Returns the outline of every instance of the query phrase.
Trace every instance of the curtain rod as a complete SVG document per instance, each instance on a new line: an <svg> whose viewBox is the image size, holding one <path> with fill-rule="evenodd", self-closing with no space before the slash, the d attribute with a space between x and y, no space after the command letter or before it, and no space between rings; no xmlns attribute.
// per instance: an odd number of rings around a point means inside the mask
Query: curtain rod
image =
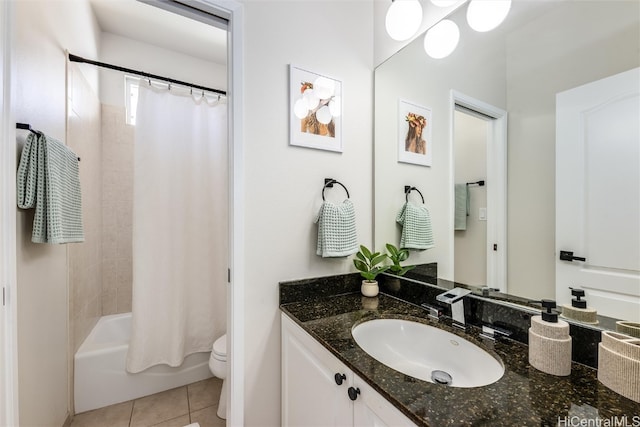
<svg viewBox="0 0 640 427"><path fill-rule="evenodd" d="M218 89L214 89L198 85L149 73L132 69L122 67L88 59L69 53L68 56L71 62L85 63L94 65L123 72L139 75L144 77L151 78L181 85L197 89L199 89L215 93L226 96L226 92Z"/></svg>

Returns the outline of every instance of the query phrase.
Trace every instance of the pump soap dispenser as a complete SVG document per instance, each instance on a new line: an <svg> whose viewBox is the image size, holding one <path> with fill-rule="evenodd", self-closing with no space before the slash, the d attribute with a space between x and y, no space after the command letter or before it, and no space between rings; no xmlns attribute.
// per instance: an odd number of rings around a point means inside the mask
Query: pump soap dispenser
<svg viewBox="0 0 640 427"><path fill-rule="evenodd" d="M547 311L542 311L541 315L531 317L531 326L529 330L529 363L535 368L541 371L552 375L561 376L566 376L570 375L571 369L571 337L569 333L569 325L566 321L558 320L558 312L553 308L556 308L556 302L552 300L537 301Z"/></svg>
<svg viewBox="0 0 640 427"><path fill-rule="evenodd" d="M571 288L572 300L571 305L565 303L562 307L562 317L575 320L586 323L593 324L598 324L597 315L597 311L594 309L587 306L586 300L580 299L585 297L585 292L583 289Z"/></svg>

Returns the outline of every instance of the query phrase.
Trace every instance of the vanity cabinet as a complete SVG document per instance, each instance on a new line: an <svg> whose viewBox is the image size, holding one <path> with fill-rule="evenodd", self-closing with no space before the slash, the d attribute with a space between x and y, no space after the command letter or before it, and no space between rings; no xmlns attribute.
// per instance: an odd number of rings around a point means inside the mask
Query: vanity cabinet
<svg viewBox="0 0 640 427"><path fill-rule="evenodd" d="M286 315L282 313L282 425L294 427L303 426L363 426L410 426L415 424L365 382L356 375L319 343Z"/></svg>

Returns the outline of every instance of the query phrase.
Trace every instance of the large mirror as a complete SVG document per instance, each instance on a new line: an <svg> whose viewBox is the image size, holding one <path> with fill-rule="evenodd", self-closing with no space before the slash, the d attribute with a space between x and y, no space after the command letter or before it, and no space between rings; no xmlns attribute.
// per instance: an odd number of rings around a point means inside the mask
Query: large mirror
<svg viewBox="0 0 640 427"><path fill-rule="evenodd" d="M561 262L598 273L614 272L598 279L555 280L559 254L556 241L556 207L564 204L564 190L556 190L556 181L569 181L570 170L556 165L558 148L556 116L566 103L571 103L572 90L640 67L640 3L636 1L514 1L506 19L498 29L483 34L468 28L465 4L448 17L460 28L460 41L455 51L445 59L431 59L425 52L421 36L378 67L375 72L375 143L374 160L375 216L374 233L375 247L382 250L385 243L399 244L402 230L395 218L406 200L419 205L423 200L430 214L434 245L430 250L412 251L409 264L437 263L438 278L481 286L497 287L510 295L530 299L554 298L561 304L571 302L570 286L587 288L587 304L607 316L640 322L639 298L640 292L639 259L628 259L613 267L599 267L594 257L604 257L590 251L590 264L578 260ZM615 143L606 151L617 154L612 163L600 162L590 165L582 201L595 199L594 171L599 168L598 185L600 196L617 193L621 185L628 194L606 201L608 211L597 217L589 212L587 224L581 226L575 247L564 248L580 259L586 240L596 241L591 226L605 236L620 214L631 224L609 236L640 255L638 146L637 142L625 152L616 153ZM431 165L399 160L405 123L408 119L406 105L414 105L417 112L426 112L430 120L425 137ZM467 198L466 228L457 227L456 197ZM637 96L620 109L635 115L628 132L638 132ZM629 281L617 288L614 298L602 297L616 277L625 275ZM405 185L420 190L404 194ZM602 283L603 288L591 287L593 280ZM617 173L622 162L628 171ZM598 217L603 227L592 224Z"/></svg>

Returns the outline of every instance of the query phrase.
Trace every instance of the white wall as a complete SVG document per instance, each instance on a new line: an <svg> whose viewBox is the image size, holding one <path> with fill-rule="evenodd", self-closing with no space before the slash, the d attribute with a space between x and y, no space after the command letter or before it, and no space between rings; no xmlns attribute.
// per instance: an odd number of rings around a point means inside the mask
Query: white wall
<svg viewBox="0 0 640 427"><path fill-rule="evenodd" d="M66 245L33 244L30 240L33 211L17 211L17 287L19 382L19 408L20 426L61 426L67 418L69 409L69 371L67 366L68 326L67 253ZM80 1L55 2L35 1L15 1L15 27L12 93L14 118L18 122L25 122L53 137L65 141L65 108L66 95L65 78L65 48L81 55L95 56L97 52L97 25L87 3ZM87 72L89 82L97 89L97 73ZM19 131L17 155L26 136L25 131Z"/></svg>
<svg viewBox="0 0 640 427"><path fill-rule="evenodd" d="M171 78L215 89L226 90L227 80L226 75L226 65L216 63L135 40L104 31L101 35L100 54L100 61L107 63ZM100 98L102 103L115 106L124 106L124 73L100 67Z"/></svg>
<svg viewBox="0 0 640 427"><path fill-rule="evenodd" d="M283 1L245 1L245 182L246 226L245 355L245 422L247 426L280 426L280 329L278 299L278 282L291 279L338 274L354 271L351 258L323 259L315 255L317 228L313 221L321 202L321 192L325 177L335 177L348 188L356 210L358 240L364 244L372 244L372 120L373 60L372 3L360 1L318 1L299 2ZM290 62L342 80L343 86L343 132L344 150L343 154L288 146L288 66Z"/></svg>

